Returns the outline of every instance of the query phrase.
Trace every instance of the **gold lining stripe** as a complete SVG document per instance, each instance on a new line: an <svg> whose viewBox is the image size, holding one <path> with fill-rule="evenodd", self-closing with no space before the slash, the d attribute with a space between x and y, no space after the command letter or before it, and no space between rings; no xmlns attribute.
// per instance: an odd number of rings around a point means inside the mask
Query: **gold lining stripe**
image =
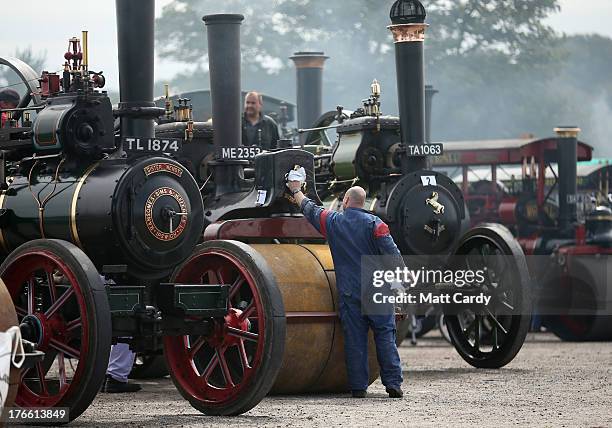
<svg viewBox="0 0 612 428"><path fill-rule="evenodd" d="M86 180L89 176L98 166L100 162L97 162L89 167L79 179L73 195L71 203L70 216L70 222L71 232L73 243L79 247L84 250L78 232L76 214L77 216L77 205L80 191Z"/></svg>
<svg viewBox="0 0 612 428"><path fill-rule="evenodd" d="M0 228L0 245L2 248L7 254L10 253L7 240L6 239L4 235L4 231L3 228ZM0 196L0 209L3 209L8 190L7 188L7 190L1 193ZM8 177L5 181L10 182L13 180L13 177Z"/></svg>

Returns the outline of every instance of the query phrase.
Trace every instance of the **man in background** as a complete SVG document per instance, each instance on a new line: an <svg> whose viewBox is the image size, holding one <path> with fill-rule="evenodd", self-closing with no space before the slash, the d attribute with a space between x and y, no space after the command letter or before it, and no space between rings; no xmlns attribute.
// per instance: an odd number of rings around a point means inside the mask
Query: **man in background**
<svg viewBox="0 0 612 428"><path fill-rule="evenodd" d="M16 91L9 88L0 89L0 110L8 109L12 109L16 108L19 104L20 100L20 96ZM8 112L2 112L0 115L0 127L4 127L6 122L8 121L9 116Z"/></svg>
<svg viewBox="0 0 612 428"><path fill-rule="evenodd" d="M242 126L242 142L244 146L257 146L265 150L269 150L277 148L277 143L280 137L277 123L270 117L263 114L263 103L261 95L256 92L248 92L245 97L243 121Z"/></svg>

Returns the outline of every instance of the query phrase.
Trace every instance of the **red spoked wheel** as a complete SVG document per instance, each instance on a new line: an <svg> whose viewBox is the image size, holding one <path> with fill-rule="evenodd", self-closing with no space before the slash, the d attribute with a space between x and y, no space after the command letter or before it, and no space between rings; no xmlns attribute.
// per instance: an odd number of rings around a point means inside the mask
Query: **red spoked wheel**
<svg viewBox="0 0 612 428"><path fill-rule="evenodd" d="M164 352L169 372L178 390L197 410L210 415L236 415L246 412L259 403L271 389L282 363L286 326L284 309L281 296L273 276L264 259L252 248L245 244L234 241L212 241L199 246L191 257L177 268L173 277L174 283L201 284L230 284L230 311L224 318L214 320L213 334L206 336L164 337Z"/></svg>
<svg viewBox="0 0 612 428"><path fill-rule="evenodd" d="M68 242L57 240L35 240L22 245L10 254L0 266L0 275L5 283L13 301L21 327L23 337L37 344L37 348L45 353L45 359L21 374L21 381L15 403L21 407L68 407L70 420L74 419L86 410L95 397L103 382L108 362L111 340L111 323L109 306L103 282L94 265L80 249Z"/></svg>

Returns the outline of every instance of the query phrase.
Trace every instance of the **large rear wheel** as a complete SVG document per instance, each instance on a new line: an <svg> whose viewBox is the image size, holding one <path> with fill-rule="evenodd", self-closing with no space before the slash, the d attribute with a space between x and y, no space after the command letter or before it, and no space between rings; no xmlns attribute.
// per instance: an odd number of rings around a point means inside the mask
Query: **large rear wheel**
<svg viewBox="0 0 612 428"><path fill-rule="evenodd" d="M458 311L456 306L445 309L445 321L452 343L463 359L474 367L483 368L500 368L512 361L522 347L529 329L531 317L531 281L524 254L519 245L506 228L500 225L487 224L473 229L462 238L457 249L455 259L459 265L454 269L481 270L485 272L485 280L478 290L492 298L487 306L483 304L463 305Z"/></svg>
<svg viewBox="0 0 612 428"><path fill-rule="evenodd" d="M286 323L282 298L272 274L265 260L253 249L247 245L236 241L209 241L198 247L192 256L176 269L172 282L190 284L230 284L230 312L223 318L214 320L214 330L211 336L164 337L164 352L169 373L180 393L198 410L208 415L236 415L246 412L259 403L271 389L281 366L284 348Z"/></svg>
<svg viewBox="0 0 612 428"><path fill-rule="evenodd" d="M19 407L68 407L70 420L77 418L92 402L101 386L105 376L111 343L111 323L109 306L103 282L94 265L80 249L68 242L57 240L35 240L24 244L11 253L0 266L0 275L10 293L21 327L23 337L37 344L37 349L45 353L44 360L28 370L23 372L15 403Z"/></svg>

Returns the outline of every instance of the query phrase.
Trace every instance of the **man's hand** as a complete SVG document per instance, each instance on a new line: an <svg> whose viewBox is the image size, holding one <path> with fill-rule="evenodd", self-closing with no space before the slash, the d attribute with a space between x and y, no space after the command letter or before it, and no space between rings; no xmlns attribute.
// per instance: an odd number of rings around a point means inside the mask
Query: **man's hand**
<svg viewBox="0 0 612 428"><path fill-rule="evenodd" d="M301 188L303 183L299 181L289 181L288 183L287 181L287 186L292 194L293 198L295 202L298 206L301 206L303 200L307 197L302 193Z"/></svg>
<svg viewBox="0 0 612 428"><path fill-rule="evenodd" d="M300 181L288 181L287 184L287 186L292 193L297 190L301 190L301 187L303 183Z"/></svg>
<svg viewBox="0 0 612 428"><path fill-rule="evenodd" d="M303 185L306 179L306 173L304 168L298 165L296 165L293 170L289 171L287 174L287 186L292 194L296 204L300 205L305 198L304 194L301 191Z"/></svg>

